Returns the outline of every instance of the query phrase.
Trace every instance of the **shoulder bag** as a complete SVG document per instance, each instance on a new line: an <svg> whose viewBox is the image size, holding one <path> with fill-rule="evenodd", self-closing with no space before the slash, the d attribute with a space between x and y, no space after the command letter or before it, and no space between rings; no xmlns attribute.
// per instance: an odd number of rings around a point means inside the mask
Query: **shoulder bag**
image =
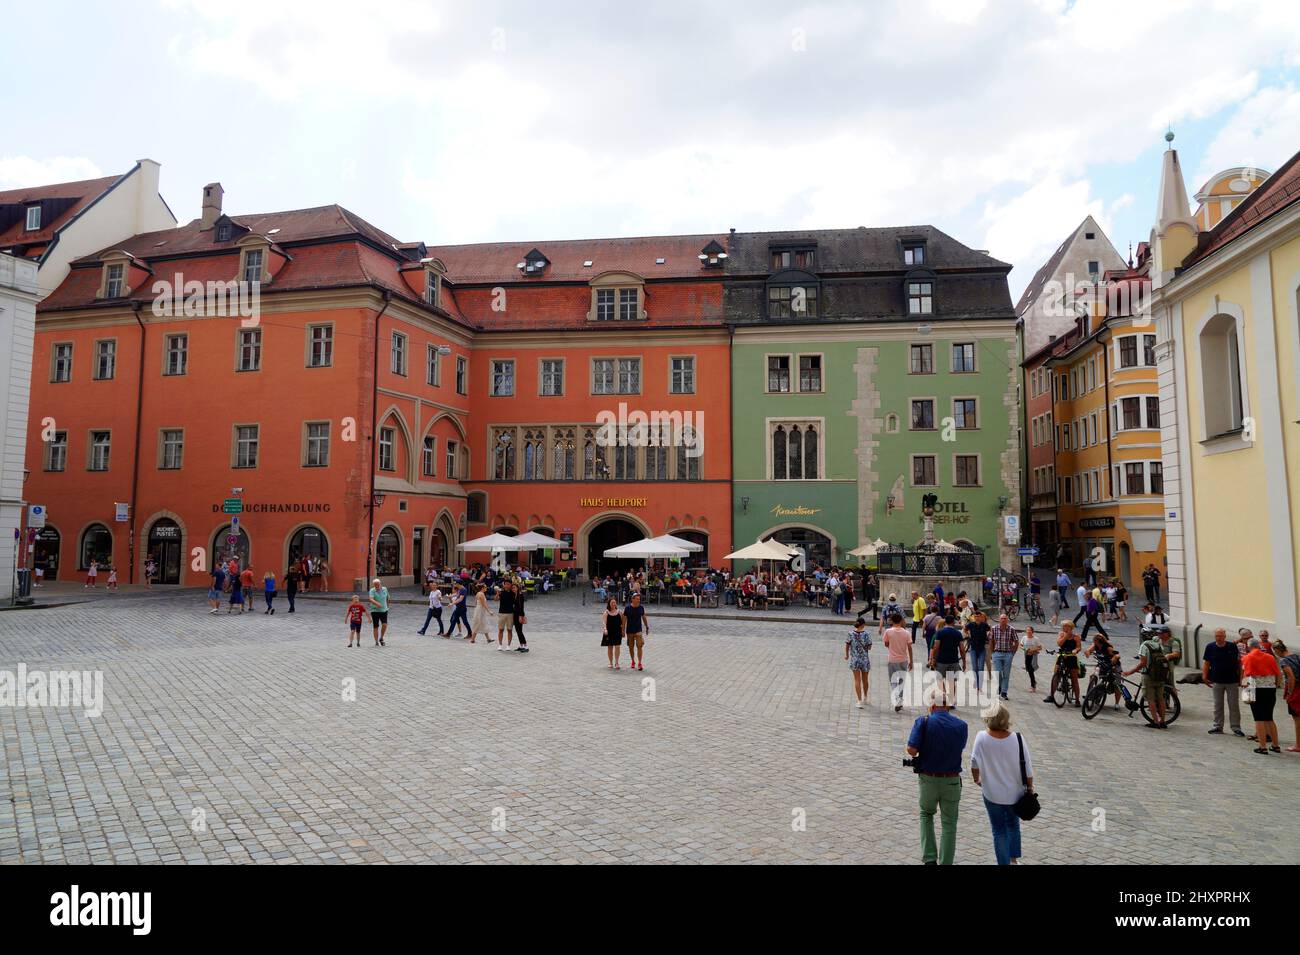
<svg viewBox="0 0 1300 955"><path fill-rule="evenodd" d="M1017 738L1022 782L1026 787L1025 791L1014 805L1014 810L1019 819L1026 821L1031 820L1037 816L1041 809L1038 795L1028 788L1028 780L1022 735L1017 731Z"/></svg>

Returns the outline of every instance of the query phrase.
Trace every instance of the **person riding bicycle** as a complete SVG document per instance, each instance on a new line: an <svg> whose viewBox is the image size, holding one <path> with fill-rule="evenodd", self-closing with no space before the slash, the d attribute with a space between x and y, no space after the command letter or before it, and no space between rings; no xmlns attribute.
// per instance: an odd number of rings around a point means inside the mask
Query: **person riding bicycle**
<svg viewBox="0 0 1300 955"><path fill-rule="evenodd" d="M1138 655L1139 661L1138 665L1122 674L1128 676L1140 671L1143 673L1142 690L1156 721L1146 724L1154 728L1167 729L1165 697L1166 689L1173 689L1173 670L1165 652L1164 645L1158 634L1144 641L1139 647Z"/></svg>
<svg viewBox="0 0 1300 955"><path fill-rule="evenodd" d="M1062 677L1069 677L1073 691L1075 707L1080 705L1078 653L1080 649L1080 641L1074 630L1074 623L1065 620L1058 638L1057 662L1054 668L1049 694L1043 702L1054 703L1054 697Z"/></svg>
<svg viewBox="0 0 1300 955"><path fill-rule="evenodd" d="M1104 635L1096 632L1091 643L1083 652L1084 657L1093 656L1096 661L1098 669L1098 682L1109 683L1114 689L1115 709L1119 708L1121 701L1121 694L1119 688L1119 678L1122 666L1121 655Z"/></svg>

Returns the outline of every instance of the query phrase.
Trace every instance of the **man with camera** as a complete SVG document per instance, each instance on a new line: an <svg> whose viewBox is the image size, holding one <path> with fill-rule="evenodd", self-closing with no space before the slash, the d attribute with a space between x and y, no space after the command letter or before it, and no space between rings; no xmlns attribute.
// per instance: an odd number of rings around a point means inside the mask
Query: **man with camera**
<svg viewBox="0 0 1300 955"><path fill-rule="evenodd" d="M949 865L953 863L961 792L961 760L968 737L968 725L951 713L953 700L942 678L926 690L925 699L930 713L915 720L908 738L904 764L917 774L919 787L920 825L923 863ZM934 827L936 809L941 815L941 839L937 850Z"/></svg>

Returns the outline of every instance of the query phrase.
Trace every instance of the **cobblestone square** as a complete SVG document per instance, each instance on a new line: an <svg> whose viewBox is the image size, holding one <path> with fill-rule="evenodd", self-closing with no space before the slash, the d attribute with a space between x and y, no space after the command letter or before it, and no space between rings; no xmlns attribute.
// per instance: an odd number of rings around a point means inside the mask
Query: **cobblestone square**
<svg viewBox="0 0 1300 955"><path fill-rule="evenodd" d="M842 654L845 625L656 617L653 607L644 673L607 670L596 611L574 591L529 602L529 655L416 635L423 608L395 604L387 648L345 649L344 603L301 599L297 614L210 616L196 594L124 595L38 611L0 613L0 670L101 670L106 700L98 719L73 708L0 707L0 862L159 862L791 862L920 863L915 780L901 764L903 739L916 711L895 714L889 704L882 645L874 646L870 704L857 711ZM1210 694L1199 686L1182 686L1183 716L1167 733L1148 731L1140 719L1108 710L1090 723L1031 694L1018 658L1011 693L1012 712L1033 753L1044 813L1024 829L1028 863L1290 863L1300 852L1296 829L1267 824L1293 811L1300 756L1256 756L1241 738L1208 735ZM986 814L966 773L956 861L989 865L994 858ZM967 706L961 714L977 730L978 714ZM1291 723L1281 718L1284 746L1291 743Z"/></svg>

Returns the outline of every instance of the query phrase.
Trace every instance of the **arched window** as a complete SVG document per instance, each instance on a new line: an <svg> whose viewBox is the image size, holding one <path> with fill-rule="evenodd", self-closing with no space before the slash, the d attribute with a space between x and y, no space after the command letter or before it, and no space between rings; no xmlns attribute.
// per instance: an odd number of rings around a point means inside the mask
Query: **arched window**
<svg viewBox="0 0 1300 955"><path fill-rule="evenodd" d="M229 523L220 527L213 537L212 556L222 561L228 561L232 556L236 558L241 568L249 565L251 549L250 540L247 533L241 526L236 534Z"/></svg>
<svg viewBox="0 0 1300 955"><path fill-rule="evenodd" d="M112 563L113 543L112 534L104 524L92 524L86 528L82 535L81 544L79 551L79 569L86 569L92 560L105 567Z"/></svg>
<svg viewBox="0 0 1300 955"><path fill-rule="evenodd" d="M289 545L288 558L291 563L299 560L304 556L310 556L314 558L328 558L328 540L322 530L318 527L308 525L298 529L291 537Z"/></svg>
<svg viewBox="0 0 1300 955"><path fill-rule="evenodd" d="M788 475L790 479L801 479L803 475L802 470L802 433L799 426L795 425L790 428L788 443L789 454L788 465Z"/></svg>
<svg viewBox="0 0 1300 955"><path fill-rule="evenodd" d="M515 472L515 457L514 436L511 431L498 431L494 441L494 460L493 477L497 480L509 480L514 478Z"/></svg>
<svg viewBox="0 0 1300 955"><path fill-rule="evenodd" d="M542 432L529 430L524 433L524 480L545 480L545 453L544 438Z"/></svg>
<svg viewBox="0 0 1300 955"><path fill-rule="evenodd" d="M773 432L772 443L773 479L780 480L787 478L787 434L783 425L778 425Z"/></svg>
<svg viewBox="0 0 1300 955"><path fill-rule="evenodd" d="M819 436L815 426L809 425L806 430L804 440L804 462L803 473L805 479L818 479L818 446Z"/></svg>
<svg viewBox="0 0 1300 955"><path fill-rule="evenodd" d="M1217 314L1202 327L1199 338L1202 387L1202 400L1205 424L1205 438L1209 439L1238 432L1243 428L1246 412L1238 322L1231 314Z"/></svg>
<svg viewBox="0 0 1300 955"><path fill-rule="evenodd" d="M589 429L584 432L584 479L589 480L608 480L611 476L606 454L606 450L597 440L595 432Z"/></svg>
<svg viewBox="0 0 1300 955"><path fill-rule="evenodd" d="M668 466L668 447L669 441L667 425L648 428L645 452L645 480L665 480L669 479Z"/></svg>
<svg viewBox="0 0 1300 955"><path fill-rule="evenodd" d="M400 538L395 528L391 527L384 527L379 533L376 546L376 555L375 572L377 576L398 576L401 572L401 545Z"/></svg>
<svg viewBox="0 0 1300 955"><path fill-rule="evenodd" d="M554 434L553 445L552 480L571 480L575 479L576 455L576 448L574 433L570 428L566 430L557 430Z"/></svg>
<svg viewBox="0 0 1300 955"><path fill-rule="evenodd" d="M885 429L886 433L898 433L900 426L900 420L898 415L894 413L889 413L885 419Z"/></svg>
<svg viewBox="0 0 1300 955"><path fill-rule="evenodd" d="M637 480L637 451L636 447L621 443L614 447L614 477L618 480Z"/></svg>

